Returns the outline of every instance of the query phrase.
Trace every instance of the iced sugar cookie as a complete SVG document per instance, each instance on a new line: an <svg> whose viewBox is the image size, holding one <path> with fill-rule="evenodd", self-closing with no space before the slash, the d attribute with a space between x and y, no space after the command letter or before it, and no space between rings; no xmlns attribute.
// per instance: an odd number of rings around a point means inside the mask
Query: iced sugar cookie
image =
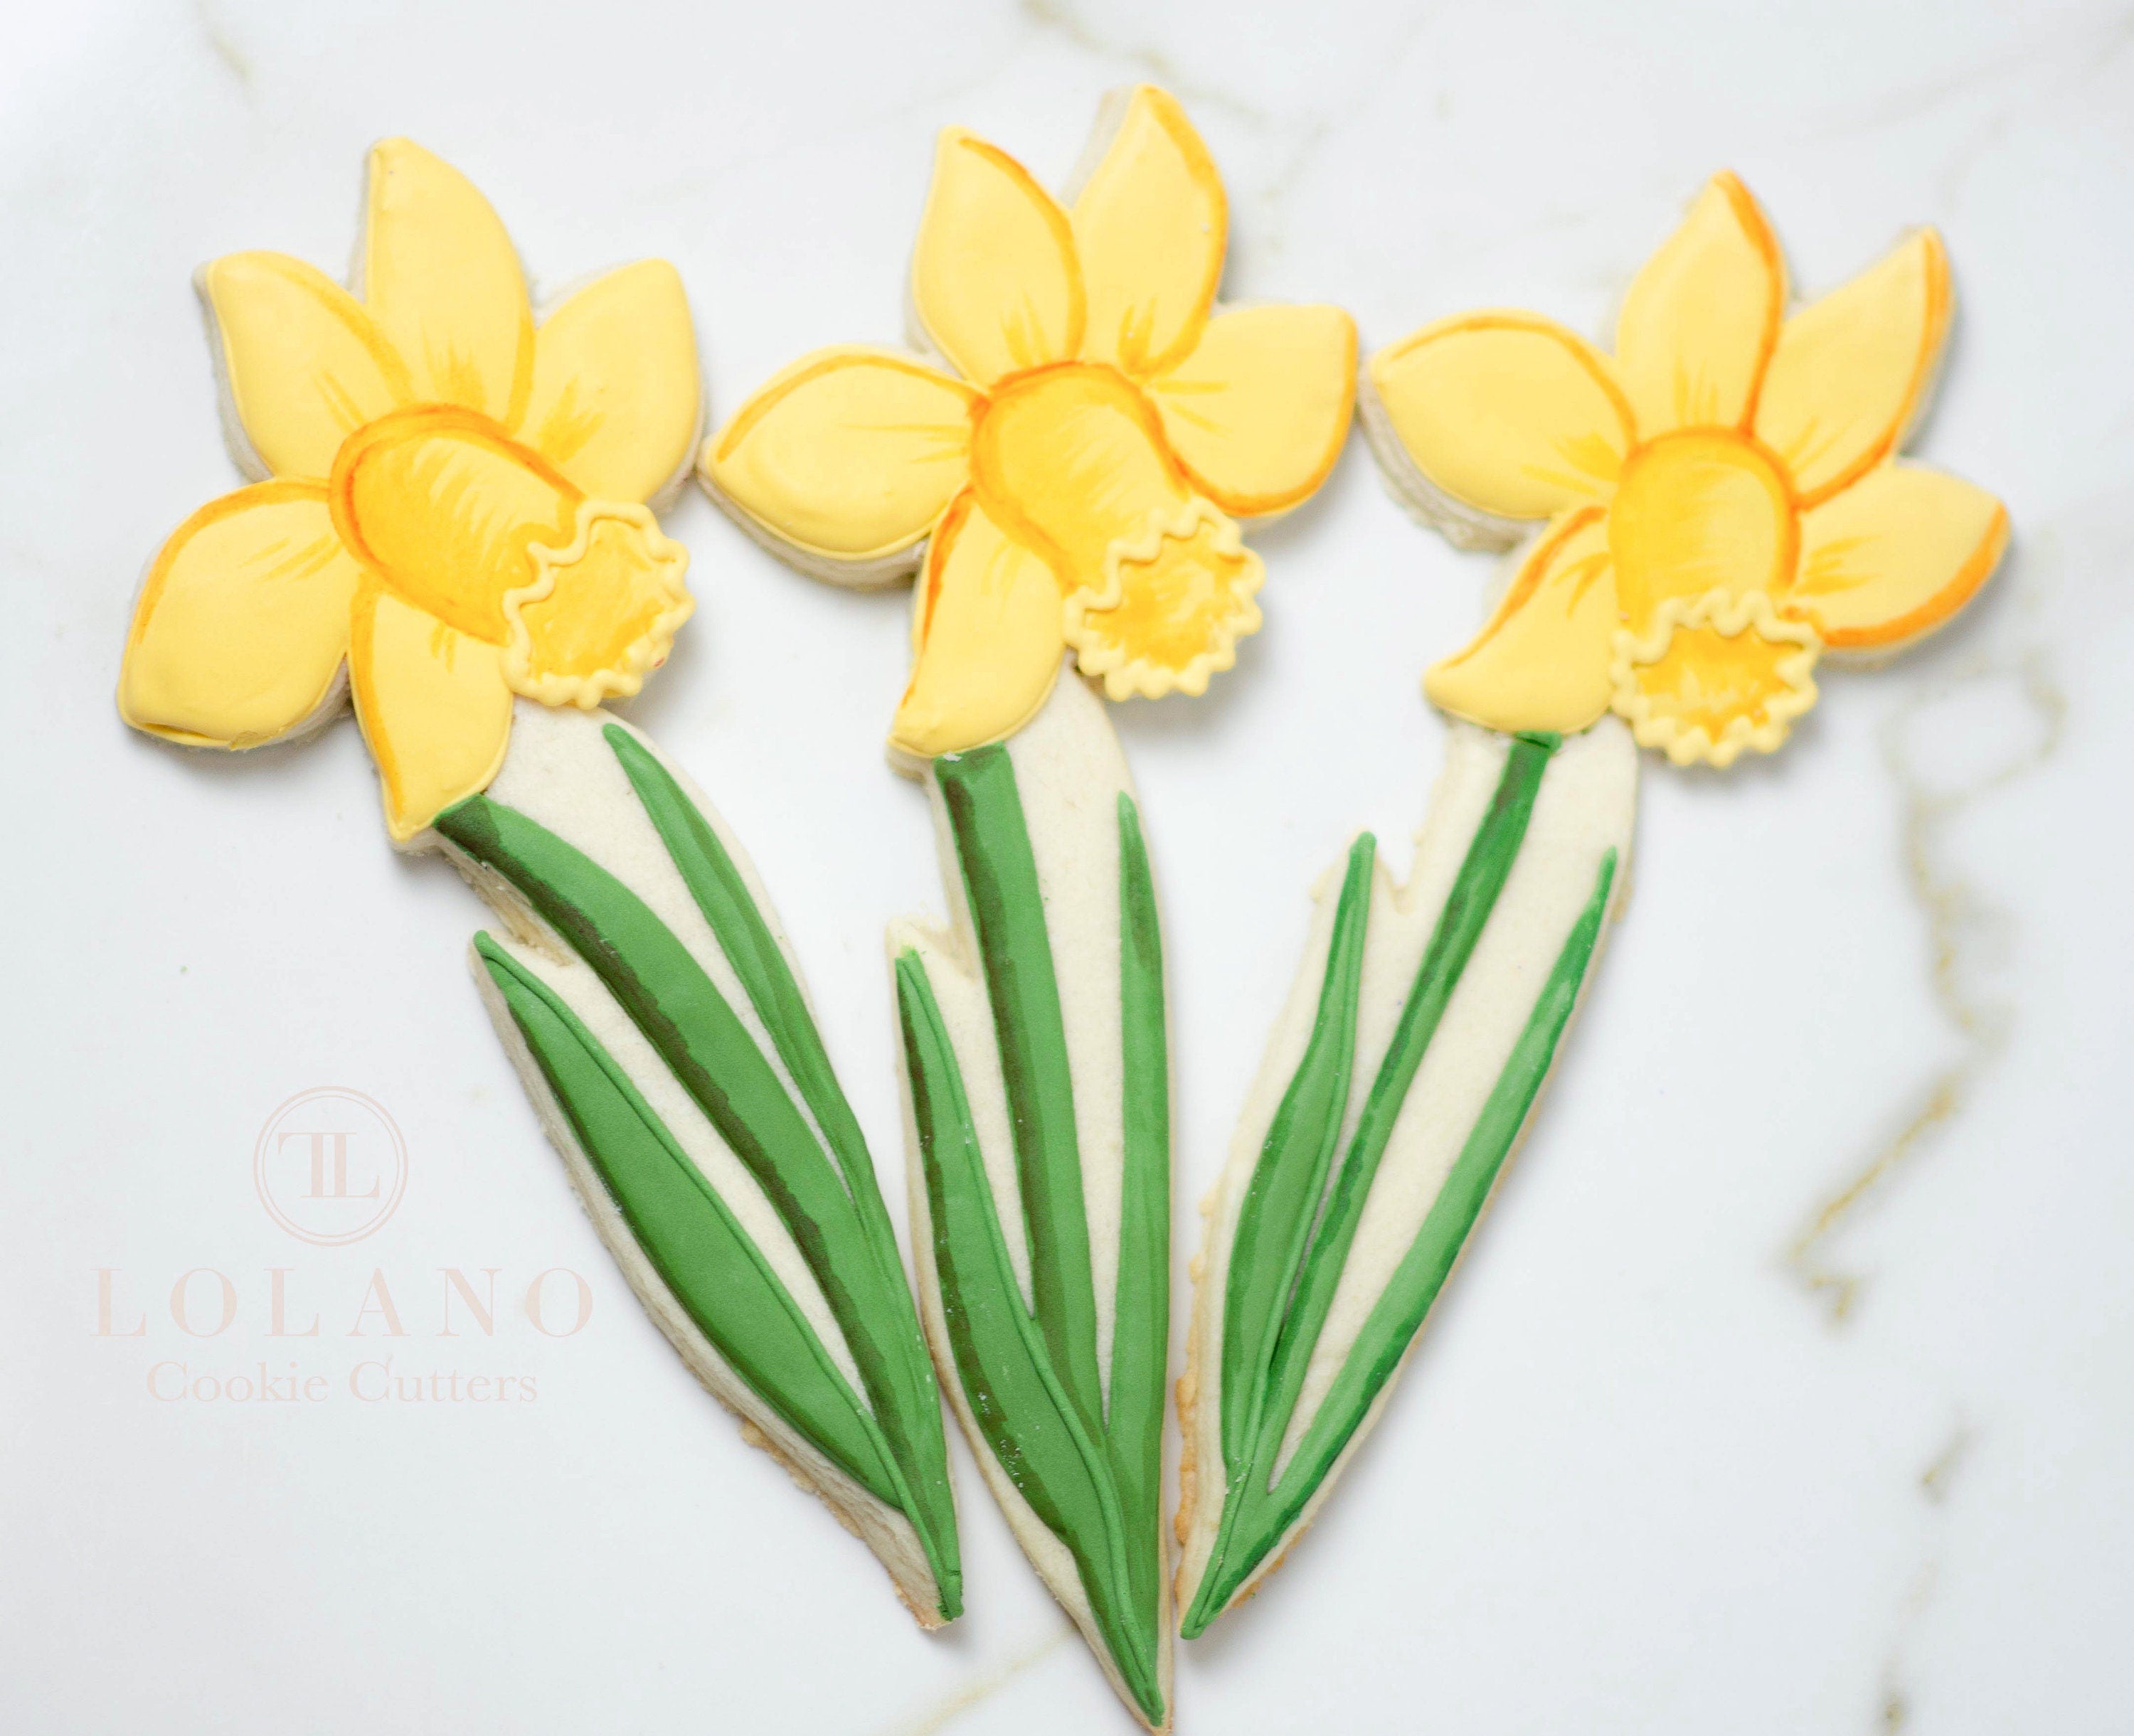
<svg viewBox="0 0 2134 1736"><path fill-rule="evenodd" d="M155 557L137 605L119 686L120 711L135 727L196 748L247 749L302 736L332 721L350 695L379 772L389 837L403 850L442 849L505 918L509 933L476 938L476 976L499 1031L591 1218L646 1307L705 1385L878 1553L920 1622L937 1626L961 1607L956 1534L934 1382L867 1150L815 1030L790 948L747 858L708 804L648 740L599 707L637 692L692 612L683 549L660 533L649 509L686 475L700 431L699 373L688 308L672 267L645 261L593 279L536 322L519 260L495 214L466 179L418 147L395 139L371 152L357 292L283 254L247 253L201 271L233 449L253 483L196 513Z"/></svg>
<svg viewBox="0 0 2134 1736"><path fill-rule="evenodd" d="M915 1242L926 1319L945 1387L1015 1533L1130 1705L1154 1729L1169 1723L1171 1611L1161 1508L1169 1261L1168 1068L1158 917L1131 779L1098 698L1200 692L1260 623L1261 566L1240 526L1297 505L1324 481L1346 436L1355 350L1352 322L1333 307L1219 305L1229 215L1222 182L1200 138L1171 96L1145 86L1109 99L1081 169L1058 200L1002 150L956 128L942 135L909 278L917 354L846 345L806 355L761 388L703 450L707 486L746 528L806 572L864 585L917 572L911 680L890 730L892 756L928 784L953 919L898 923L889 934L901 1025Z"/></svg>
<svg viewBox="0 0 2134 1736"><path fill-rule="evenodd" d="M1941 241L1921 231L1854 282L1789 316L1784 263L1760 210L1734 176L1718 176L1628 290L1611 357L1540 315L1495 310L1438 321L1371 358L1361 412L1395 493L1461 546L1503 546L1533 533L1490 620L1471 645L1428 671L1427 695L1455 721L1409 881L1393 885L1365 835L1320 890L1303 965L1209 1203L1180 1408L1187 1439L1178 1593L1190 1635L1250 1594L1304 1529L1372 1425L1532 1113L1625 887L1640 745L1723 769L1745 750L1774 751L1818 694L1813 673L1825 653L1884 657L1947 622L1993 572L2009 533L2001 504L1969 483L1896 456L1930 388L1953 305Z"/></svg>

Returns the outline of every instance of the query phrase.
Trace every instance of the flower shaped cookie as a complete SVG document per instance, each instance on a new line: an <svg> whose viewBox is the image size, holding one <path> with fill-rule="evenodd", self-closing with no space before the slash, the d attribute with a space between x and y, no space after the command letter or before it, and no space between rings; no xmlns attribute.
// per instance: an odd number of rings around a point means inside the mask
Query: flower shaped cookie
<svg viewBox="0 0 2134 1736"><path fill-rule="evenodd" d="M1207 150L1173 99L1146 86L1118 99L1101 155L1068 206L1055 201L1011 157L958 128L943 133L910 278L916 324L954 374L889 350L845 345L811 354L769 382L706 448L702 468L715 494L752 531L808 570L848 582L881 582L910 570L928 541L915 612L915 670L891 734L893 749L926 758L1011 735L1044 704L1068 647L1113 698L1204 692L1209 673L1231 667L1237 639L1258 629L1261 567L1234 521L1285 512L1320 486L1339 453L1350 412L1356 341L1347 315L1324 306L1214 306L1226 248L1226 196Z"/></svg>
<svg viewBox="0 0 2134 1736"><path fill-rule="evenodd" d="M189 745L243 749L305 734L334 714L346 685L381 776L389 832L403 843L495 776L506 750L514 696L587 707L637 690L693 606L683 583L686 552L660 534L646 506L686 466L699 421L698 368L687 303L673 268L655 260L620 268L581 289L536 328L518 257L492 209L465 178L412 142L393 139L374 147L369 161L360 301L304 263L271 252L229 255L200 272L241 463L261 481L208 504L177 530L153 562L138 604L119 686L121 714L135 727Z"/></svg>
<svg viewBox="0 0 2134 1736"><path fill-rule="evenodd" d="M1427 692L1446 711L1502 731L1578 731L1613 707L1644 745L1724 767L1745 747L1771 752L1817 697L1812 672L1820 652L1887 654L1943 624L1991 576L2009 536L2006 512L1993 496L1951 475L1895 457L1929 393L1953 308L1947 261L1937 234L1920 231L1853 282L1788 319L1785 266L1762 213L1739 181L1721 174L1633 282L1620 315L1612 360L1557 324L1526 312L1486 311L1436 322L1375 355L1369 364L1364 416L1398 485L1460 541L1511 542L1528 521L1548 520L1491 620L1470 647L1428 672Z"/></svg>

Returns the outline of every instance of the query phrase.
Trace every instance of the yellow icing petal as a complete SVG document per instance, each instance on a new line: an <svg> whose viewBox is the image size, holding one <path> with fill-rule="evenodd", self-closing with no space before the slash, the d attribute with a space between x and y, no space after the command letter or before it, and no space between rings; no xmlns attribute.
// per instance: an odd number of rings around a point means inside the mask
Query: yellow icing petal
<svg viewBox="0 0 2134 1736"><path fill-rule="evenodd" d="M1947 258L1937 234L1929 229L1915 234L1865 273L1785 322L1762 386L1755 417L1755 433L1786 465L1804 504L1818 504L1895 451L1924 399L1947 335L1953 305Z"/></svg>
<svg viewBox="0 0 2134 1736"><path fill-rule="evenodd" d="M531 389L519 435L587 494L609 500L647 502L674 480L691 457L700 415L700 369L688 306L677 271L664 260L648 260L612 271L572 295L537 330Z"/></svg>
<svg viewBox="0 0 2134 1736"><path fill-rule="evenodd" d="M1667 435L1635 451L1626 465L1609 513L1609 538L1616 567L1620 601L1632 629L1643 635L1662 599L1697 596L1716 588L1737 597L1755 591L1782 596L1794 581L1799 528L1785 481L1768 456L1738 435L1695 428Z"/></svg>
<svg viewBox="0 0 2134 1736"><path fill-rule="evenodd" d="M833 558L862 561L892 553L923 538L967 478L975 393L962 383L891 352L843 345L815 352L785 369L755 395L705 448L703 470L719 492L783 540Z"/></svg>
<svg viewBox="0 0 2134 1736"><path fill-rule="evenodd" d="M1997 499L1965 481L1924 466L1900 463L1881 466L1803 516L1800 579L1789 607L1813 623L1826 647L1833 650L1893 649L1940 627L1970 600L1996 567L2010 536L2008 514Z"/></svg>
<svg viewBox="0 0 2134 1736"><path fill-rule="evenodd" d="M1768 596L1758 592L1738 598L1716 589L1702 598L1669 597L1661 604L1649 634L1640 636L1623 627L1615 633L1610 674L1615 686L1614 708L1629 722L1639 745L1663 750L1678 766L1702 760L1722 769L1746 747L1768 754L1784 744L1794 719L1812 708L1818 695L1811 674L1818 653L1817 635L1806 624L1779 617Z"/></svg>
<svg viewBox="0 0 2134 1736"><path fill-rule="evenodd" d="M350 295L308 264L278 253L253 251L225 257L201 270L199 282L220 337L223 378L247 438L268 471L277 476L324 481L342 440L355 428L407 401L412 392L406 370L365 310Z"/></svg>
<svg viewBox="0 0 2134 1736"><path fill-rule="evenodd" d="M444 808L486 787L500 767L508 742L513 696L504 678L500 649L456 631L433 616L380 589L364 591L355 604L350 656L350 681L357 715L380 775L389 830L395 841L404 841L422 829Z"/></svg>
<svg viewBox="0 0 2134 1736"><path fill-rule="evenodd" d="M1014 159L960 128L949 128L942 134L912 267L912 292L918 317L932 343L967 379L984 386L1010 373L1074 357L1083 341L1084 295L1068 216Z"/></svg>
<svg viewBox="0 0 2134 1736"><path fill-rule="evenodd" d="M346 546L402 598L461 631L499 646L510 636L503 598L530 581L532 544L568 545L576 532L577 491L535 455L509 440L495 424L470 410L424 405L379 421L346 443L337 461L330 494L336 528Z"/></svg>
<svg viewBox="0 0 2134 1736"><path fill-rule="evenodd" d="M1113 363L1137 378L1153 374L1190 350L1215 296L1227 244L1227 205L1220 177L1204 145L1174 98L1146 84L1128 94L1105 152L1074 201L1071 220L1087 303L1083 356Z"/></svg>
<svg viewBox="0 0 2134 1736"><path fill-rule="evenodd" d="M1741 427L1753 408L1758 382L1776 342L1786 297L1785 270L1777 243L1755 200L1733 175L1721 172L1706 186L1683 224L1643 268L1629 288L1618 323L1615 355L1619 375L1644 438L1685 427Z"/></svg>
<svg viewBox="0 0 2134 1736"><path fill-rule="evenodd" d="M1208 322L1192 351L1147 385L1171 446L1201 491L1226 513L1253 518L1285 511L1313 494L1330 474L1347 433L1354 403L1357 339L1353 320L1336 307L1311 306L1263 306L1228 311Z"/></svg>
<svg viewBox="0 0 2134 1736"><path fill-rule="evenodd" d="M489 204L465 176L407 139L394 138L374 145L369 157L365 237L364 301L380 329L404 360L418 399L474 408L508 426L517 422L533 374L534 334L523 272L508 235Z"/></svg>
<svg viewBox="0 0 2134 1736"><path fill-rule="evenodd" d="M1057 678L1065 644L1060 587L1048 564L1006 534L968 491L950 504L933 539L915 596L914 668L889 737L893 751L925 758L969 749L1011 735L1041 708Z"/></svg>
<svg viewBox="0 0 2134 1736"><path fill-rule="evenodd" d="M1111 553L1116 604L1098 608L1092 591L1078 590L1069 600L1065 617L1066 640L1079 649L1081 673L1103 679L1109 698L1160 697L1176 690L1195 696L1205 692L1209 676L1233 667L1236 641L1258 630L1263 620L1254 597L1264 578L1260 557L1243 547L1236 526L1205 500L1194 499L1173 518L1152 522L1142 538L1115 543Z"/></svg>
<svg viewBox="0 0 2134 1736"><path fill-rule="evenodd" d="M593 709L607 697L636 694L646 673L666 660L675 633L695 608L683 581L688 552L661 533L648 509L635 504L589 502L582 509L576 538L562 548L535 544L530 551L535 576L532 584L505 596L502 607L511 629L503 662L505 677L515 692L545 704Z"/></svg>
<svg viewBox="0 0 2134 1736"><path fill-rule="evenodd" d="M997 393L983 409L974 433L971 463L973 485L986 510L1008 534L1049 560L1068 587L1087 586L1098 590L1099 604L1109 602L1109 556L1115 542L1143 538L1153 514L1168 521L1190 499L1190 485L1164 441L1161 421L1146 398L1114 369L1070 363L1026 375Z"/></svg>
<svg viewBox="0 0 2134 1736"><path fill-rule="evenodd" d="M242 749L273 740L312 718L335 691L349 640L350 607L362 572L335 534L321 486L276 481L246 488L202 508L175 533L156 558L138 604L122 669L118 697L120 713L132 726L192 745Z"/></svg>
<svg viewBox="0 0 2134 1736"><path fill-rule="evenodd" d="M1474 509L1511 518L1540 519L1605 495L1633 440L1632 417L1605 359L1577 336L1538 316L1507 311L1463 316L1433 324L1375 355L1369 364L1372 382L1403 447L1430 484Z"/></svg>
<svg viewBox="0 0 2134 1736"><path fill-rule="evenodd" d="M1576 510L1548 532L1529 553L1489 623L1465 651L1431 668L1424 682L1428 698L1446 711L1494 729L1575 733L1589 726L1607 711L1614 687L1609 668L1610 641L1620 619L1604 513L1596 507Z"/></svg>

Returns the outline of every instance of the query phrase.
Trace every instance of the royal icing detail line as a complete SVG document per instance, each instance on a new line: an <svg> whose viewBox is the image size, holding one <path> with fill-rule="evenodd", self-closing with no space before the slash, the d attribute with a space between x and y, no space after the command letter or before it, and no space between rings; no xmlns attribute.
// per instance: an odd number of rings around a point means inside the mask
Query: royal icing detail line
<svg viewBox="0 0 2134 1736"><path fill-rule="evenodd" d="M176 533L150 568L128 641L118 702L129 723L188 745L243 749L302 735L329 721L352 690L397 847L442 851L505 919L509 936L477 935L472 960L484 1002L586 1208L636 1293L693 1371L764 1445L873 1549L920 1623L936 1627L961 1611L961 1567L936 1384L869 1155L817 1032L791 951L749 860L707 802L647 740L598 707L638 690L691 611L682 548L660 534L649 507L685 478L700 432L700 393L693 326L673 268L649 261L602 276L535 325L516 254L488 204L455 170L404 140L371 152L360 301L300 262L260 253L220 260L200 274L218 344L232 445L258 482L204 509Z"/></svg>
<svg viewBox="0 0 2134 1736"><path fill-rule="evenodd" d="M1253 1592L1303 1531L1372 1426L1533 1111L1626 885L1639 746L1723 769L1745 750L1773 752L1818 695L1812 672L1823 654L1884 657L1944 624L1992 575L2009 535L2001 503L1968 484L1896 456L1930 388L1953 307L1941 241L1923 230L1852 283L1788 317L1785 267L1764 215L1737 180L1717 176L1628 291L1610 358L1540 315L1494 310L1436 321L1370 359L1359 409L1396 494L1461 547L1506 547L1538 525L1487 626L1468 649L1430 668L1427 695L1456 720L1408 885L1390 883L1366 834L1320 890L1311 941L1207 1213L1180 1410L1185 1438L1177 1594L1189 1636Z"/></svg>
<svg viewBox="0 0 2134 1736"><path fill-rule="evenodd" d="M1241 526L1298 505L1330 473L1352 413L1354 324L1334 307L1219 306L1229 214L1219 175L1177 102L1146 85L1109 99L1070 194L1055 201L1014 158L959 128L942 134L908 282L917 354L847 345L814 352L774 377L703 448L699 471L712 495L751 534L804 571L847 585L882 584L916 571L911 678L889 731L892 759L927 782L953 920L891 928L906 1092L915 1246L925 1317L944 1386L1016 1536L1137 1716L1157 1729L1170 1722L1171 1614L1161 1507L1169 1222L1168 1063L1157 911L1131 779L1093 687L1060 675L1067 662L1111 699L1200 692L1260 623L1261 566Z"/></svg>

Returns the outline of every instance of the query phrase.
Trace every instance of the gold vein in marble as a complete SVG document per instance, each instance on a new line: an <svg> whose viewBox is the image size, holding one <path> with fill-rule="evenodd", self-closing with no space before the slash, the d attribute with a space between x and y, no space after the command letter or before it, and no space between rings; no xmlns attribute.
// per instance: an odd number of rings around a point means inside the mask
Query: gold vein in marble
<svg viewBox="0 0 2134 1736"><path fill-rule="evenodd" d="M1977 803L2033 773L2056 751L2064 736L2068 702L2035 649L2013 662L1982 662L1961 675L1924 690L1896 713L1885 730L1883 757L1900 793L1905 881L1926 919L1930 950L1930 996L1963 1042L1953 1063L1936 1071L1909 1099L1913 1106L1903 1123L1813 1211L1786 1251L1786 1265L1812 1295L1824 1302L1834 1326L1848 1321L1866 1275L1842 1269L1827 1250L1831 1239L1897 1170L1907 1165L1967 1102L1979 1079L2005 1049L2016 1010L2011 1000L1981 994L1967 979L1980 942L2005 931L2012 920L1949 860L1948 840L1955 823ZM1948 788L1938 788L1914 762L1905 745L1905 726L1919 711L1994 682L2012 680L2038 728L2030 746L1986 774Z"/></svg>

